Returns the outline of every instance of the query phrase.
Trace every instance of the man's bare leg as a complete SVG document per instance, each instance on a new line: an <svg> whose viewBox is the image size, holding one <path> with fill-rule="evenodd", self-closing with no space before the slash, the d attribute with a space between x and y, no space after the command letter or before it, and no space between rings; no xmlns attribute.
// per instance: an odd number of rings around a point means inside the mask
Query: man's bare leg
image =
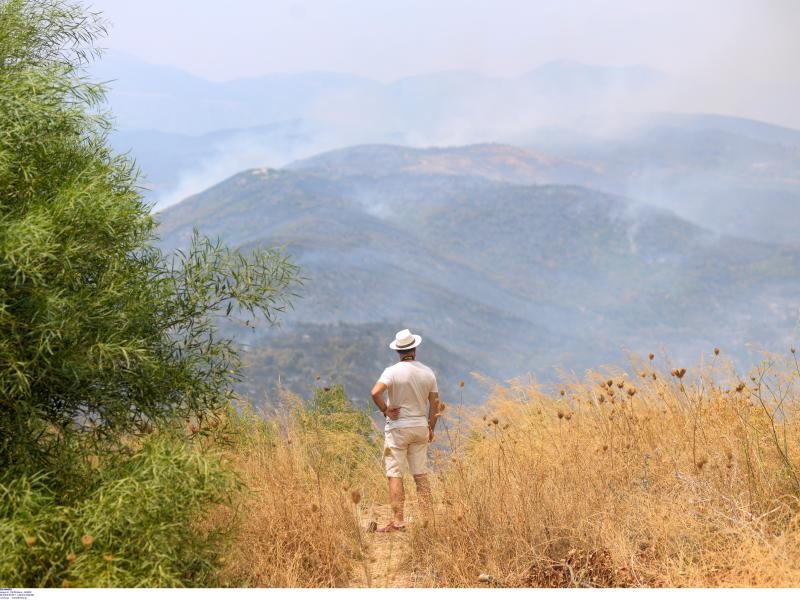
<svg viewBox="0 0 800 600"><path fill-rule="evenodd" d="M404 489L402 477L388 477L388 481L391 504L394 516L394 524L399 525L403 524L404 512Z"/></svg>

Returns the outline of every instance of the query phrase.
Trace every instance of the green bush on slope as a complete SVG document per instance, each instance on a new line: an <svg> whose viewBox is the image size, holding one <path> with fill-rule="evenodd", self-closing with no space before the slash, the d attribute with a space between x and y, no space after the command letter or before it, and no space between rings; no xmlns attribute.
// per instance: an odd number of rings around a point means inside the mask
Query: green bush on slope
<svg viewBox="0 0 800 600"><path fill-rule="evenodd" d="M239 356L231 341L218 334L218 319L243 313L248 317L262 316L270 323L291 304L291 285L298 282L298 270L281 250L255 251L247 256L195 234L188 252L165 256L155 245L156 222L139 192L135 166L129 158L115 154L109 146L110 119L103 111L104 89L87 78L86 64L97 53L94 41L106 29L103 20L78 3L61 0L0 0L0 486L0 586L81 585L85 586L196 585L204 582L217 556L215 537L192 527L198 514L223 497L231 482L211 449L182 442L174 423L197 422L228 405L239 370Z"/></svg>
<svg viewBox="0 0 800 600"><path fill-rule="evenodd" d="M211 504L225 502L235 482L221 467L219 455L198 450L187 442L162 434L149 437L131 457L107 467L98 465L95 488L77 502L64 507L41 477L20 477L0 484L0 554L5 558L0 564L0 580L5 586L20 587L83 586L90 587L158 587L203 584L216 567L223 540L219 531L202 532L195 525L198 515Z"/></svg>

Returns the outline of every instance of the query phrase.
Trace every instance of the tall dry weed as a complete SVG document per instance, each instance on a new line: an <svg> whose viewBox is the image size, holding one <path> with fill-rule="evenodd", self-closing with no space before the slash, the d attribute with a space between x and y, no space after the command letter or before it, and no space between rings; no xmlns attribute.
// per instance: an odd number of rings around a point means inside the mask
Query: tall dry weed
<svg viewBox="0 0 800 600"><path fill-rule="evenodd" d="M432 524L412 530L409 569L429 574L423 584L433 586L800 586L800 516L798 512L798 472L800 468L800 432L797 413L800 372L792 354L788 361L769 358L744 379L716 362L704 371L679 368L667 375L645 360L634 372L589 373L586 378L548 394L538 386L517 384L495 389L490 402L475 414L461 435L450 427L451 450L438 460L436 494L441 508Z"/></svg>
<svg viewBox="0 0 800 600"><path fill-rule="evenodd" d="M212 522L237 520L236 532L218 579L221 585L265 587L345 587L353 580L355 570L363 570L368 558L364 537L358 517L358 505L373 501L379 491L374 485L379 472L380 448L371 436L375 433L364 414L344 400L341 389L320 390L314 402L306 406L288 394L281 402L285 408L268 420L245 414L238 416L230 456L244 487L234 512L223 508L210 518Z"/></svg>

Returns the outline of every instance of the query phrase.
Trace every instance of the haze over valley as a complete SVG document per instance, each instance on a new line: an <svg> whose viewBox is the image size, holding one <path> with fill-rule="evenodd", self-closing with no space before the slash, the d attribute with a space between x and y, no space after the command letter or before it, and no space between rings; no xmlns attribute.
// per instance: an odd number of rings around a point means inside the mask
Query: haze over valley
<svg viewBox="0 0 800 600"><path fill-rule="evenodd" d="M384 338L404 326L421 330L428 341L426 356L452 391L475 372L495 380L532 375L549 381L559 371L573 372L654 352L678 362L694 362L717 346L740 367L758 358L758 350L783 351L797 338L800 281L800 132L788 126L707 110L719 105L696 98L688 104L676 74L640 64L613 66L554 59L516 75L490 76L468 69L431 72L382 81L365 75L308 71L216 81L114 52L93 67L98 78L111 81L109 101L116 116L115 148L133 155L142 171L146 196L158 212L165 249L185 247L193 228L241 249L282 245L303 268L308 279L279 329L237 330L250 366L242 388L255 399L270 395L278 381L303 394L321 381L345 383L355 396L363 396L381 367L393 359ZM467 400L480 400L482 391L467 388Z"/></svg>

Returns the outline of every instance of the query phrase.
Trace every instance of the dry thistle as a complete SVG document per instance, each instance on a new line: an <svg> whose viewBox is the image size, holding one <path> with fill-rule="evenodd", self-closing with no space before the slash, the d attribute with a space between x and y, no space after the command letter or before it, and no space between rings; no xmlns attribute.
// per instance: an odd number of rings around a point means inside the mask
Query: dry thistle
<svg viewBox="0 0 800 600"><path fill-rule="evenodd" d="M311 512L314 513L315 513L319 511L319 507L316 503L312 503L311 506Z"/></svg>
<svg viewBox="0 0 800 600"><path fill-rule="evenodd" d="M796 350L795 347L791 347L790 350L790 351L792 354L796 354Z"/></svg>
<svg viewBox="0 0 800 600"><path fill-rule="evenodd" d="M652 372L652 379L655 380L657 379L657 375L656 372Z"/></svg>
<svg viewBox="0 0 800 600"><path fill-rule="evenodd" d="M86 534L81 537L81 543L82 543L84 547L89 548L92 546L94 539L91 535Z"/></svg>
<svg viewBox="0 0 800 600"><path fill-rule="evenodd" d="M655 356L654 353L650 353L648 357L649 357L649 360L653 361Z"/></svg>
<svg viewBox="0 0 800 600"><path fill-rule="evenodd" d="M598 402L601 404L605 402L605 398L604 394L600 394L598 398Z"/></svg>
<svg viewBox="0 0 800 600"><path fill-rule="evenodd" d="M499 421L500 420L496 417L495 417L491 420L494 425L498 425Z"/></svg>
<svg viewBox="0 0 800 600"><path fill-rule="evenodd" d="M632 386L628 388L627 391L628 396L633 397L636 393L637 391L635 387Z"/></svg>
<svg viewBox="0 0 800 600"><path fill-rule="evenodd" d="M572 419L573 413L571 412L569 413L567 413L564 418L568 421Z"/></svg>
<svg viewBox="0 0 800 600"><path fill-rule="evenodd" d="M719 347L715 347L714 349L714 353L715 355L719 355L720 353L720 349Z"/></svg>
<svg viewBox="0 0 800 600"><path fill-rule="evenodd" d="M564 412L561 410L560 409L557 413L557 415L559 419L563 419L564 417Z"/></svg>
<svg viewBox="0 0 800 600"><path fill-rule="evenodd" d="M606 383L609 388L614 384L613 380L609 379Z"/></svg>
<svg viewBox="0 0 800 600"><path fill-rule="evenodd" d="M641 373L640 371L640 376L643 380L644 379L647 377L647 373L646 371L642 371Z"/></svg>
<svg viewBox="0 0 800 600"><path fill-rule="evenodd" d="M459 387L462 388L464 387L465 383L462 379L459 383Z"/></svg>
<svg viewBox="0 0 800 600"><path fill-rule="evenodd" d="M740 382L735 388L737 392L741 392L745 389L746 385L744 382Z"/></svg>
<svg viewBox="0 0 800 600"><path fill-rule="evenodd" d="M619 389L621 389L623 388L625 384L624 380L621 380L616 384Z"/></svg>
<svg viewBox="0 0 800 600"><path fill-rule="evenodd" d="M560 395L563 396L565 396L565 390L563 389L560 390Z"/></svg>
<svg viewBox="0 0 800 600"><path fill-rule="evenodd" d="M359 491L357 490L352 490L350 495L352 503L356 505L360 503L361 499L361 495Z"/></svg>
<svg viewBox="0 0 800 600"><path fill-rule="evenodd" d="M707 458L703 457L702 457L697 461L696 465L698 469L698 470L702 470L705 465L707 462Z"/></svg>

